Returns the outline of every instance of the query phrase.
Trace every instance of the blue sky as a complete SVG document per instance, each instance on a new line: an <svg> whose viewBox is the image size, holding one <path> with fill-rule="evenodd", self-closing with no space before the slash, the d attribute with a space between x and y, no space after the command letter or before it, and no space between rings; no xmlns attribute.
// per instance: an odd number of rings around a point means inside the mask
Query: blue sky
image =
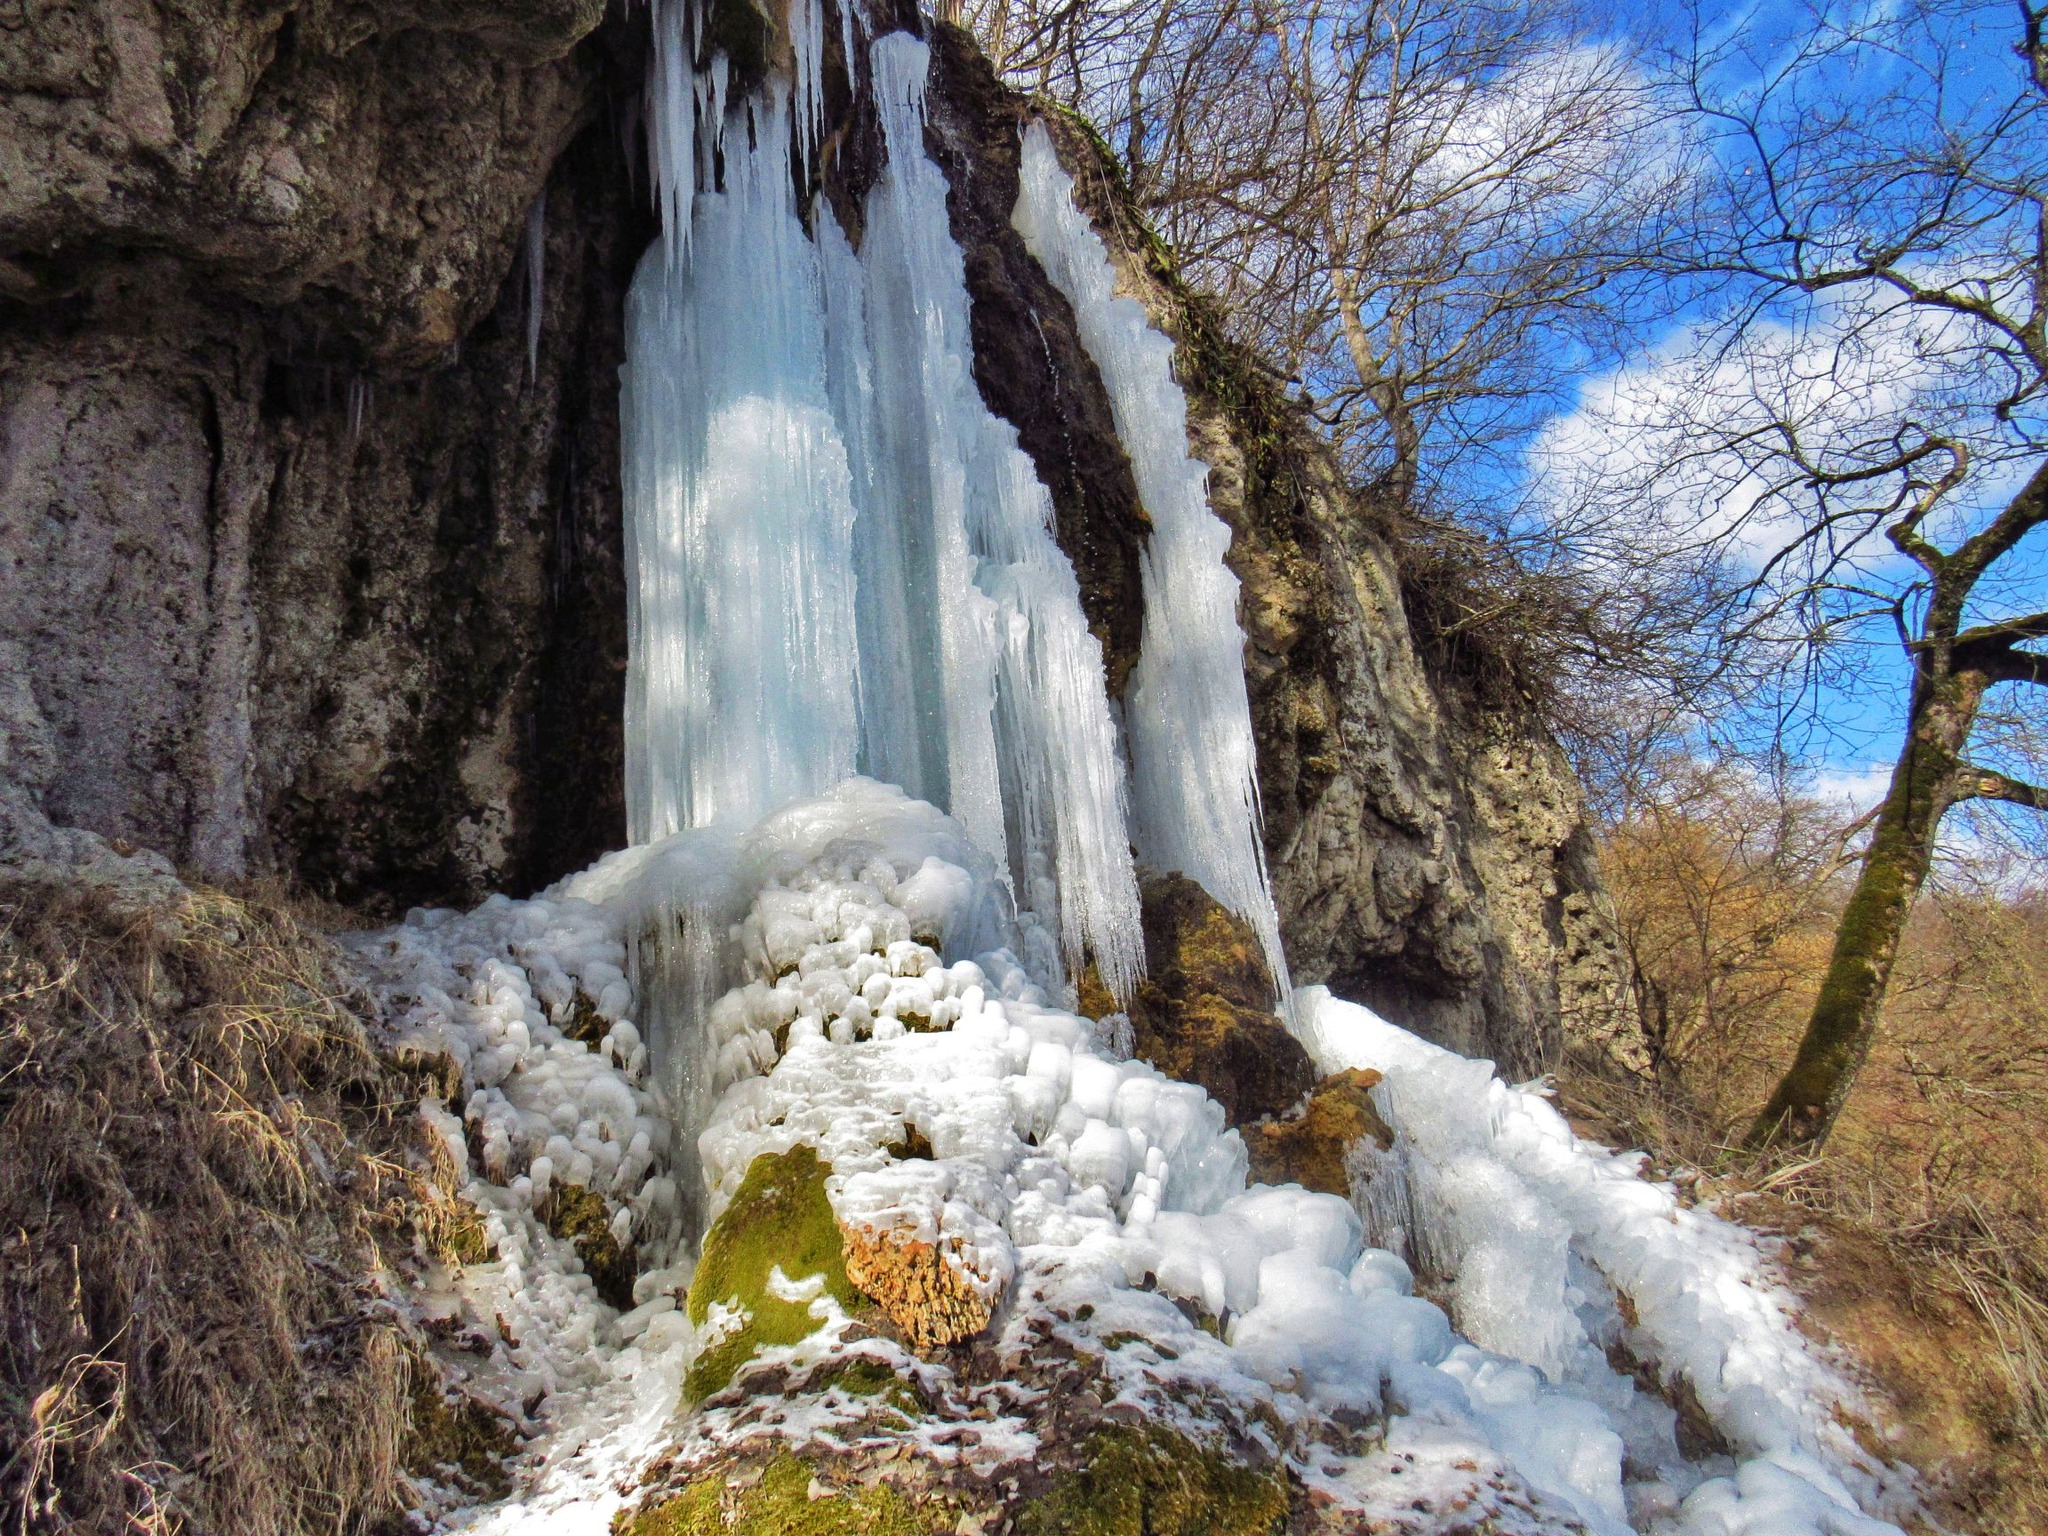
<svg viewBox="0 0 2048 1536"><path fill-rule="evenodd" d="M1843 676L1815 688L1798 724L1785 741L1826 790L1842 792L1866 805L1880 793L1899 740L1908 675L1904 656L1885 625L1869 624L1838 642ZM1967 125L2010 98L2023 75L2013 51L2018 21L2012 4L1945 4L1936 14L1958 64L1948 72L1944 116ZM1753 4L1699 8L1700 33L1712 45L1727 45L1739 57L1721 78L1736 87L1784 65L1811 34L1812 6L1761 0ZM1801 93L1816 103L1870 104L1874 116L1889 91L1914 80L1914 59L1869 55L1855 68L1807 74ZM1980 594L1978 617L2036 610L2048 603L2048 533L2038 529ZM1638 328L1638 355L1628 364L1642 377L1659 354L1685 353L1691 328L1712 316L1718 297L1693 298L1673 292L1663 314ZM1660 0L1650 6L1615 7L1612 25L1655 49L1676 45L1692 33L1694 11ZM1973 503L1980 515L2001 503L2029 466L2017 464L1986 478ZM1768 736L1766 710L1740 724L1754 746ZM1594 399L1613 369L1609 359L1584 379ZM1873 574L1893 577L1905 562L1897 556L1875 562Z"/></svg>

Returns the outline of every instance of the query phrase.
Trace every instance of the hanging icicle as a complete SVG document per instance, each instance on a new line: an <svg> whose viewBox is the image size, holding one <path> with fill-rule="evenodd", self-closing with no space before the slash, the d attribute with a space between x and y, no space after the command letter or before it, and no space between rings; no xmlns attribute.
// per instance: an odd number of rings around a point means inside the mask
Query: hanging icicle
<svg viewBox="0 0 2048 1536"><path fill-rule="evenodd" d="M1186 399L1172 375L1173 342L1154 328L1137 301L1117 298L1108 253L1072 199L1073 186L1042 123L1033 122L1024 133L1020 193L1013 220L1035 258L1073 306L1084 345L1101 372L1152 528L1140 563L1145 605L1140 655L1127 699L1126 716L1134 779L1134 821L1141 855L1157 869L1182 871L1252 925L1261 942L1285 1013L1290 1007L1291 988L1263 849L1254 738L1244 677L1243 636L1237 617L1238 580L1224 562L1231 534L1207 502L1207 469L1187 454Z"/></svg>
<svg viewBox="0 0 2048 1536"><path fill-rule="evenodd" d="M546 190L544 186L527 216L525 231L526 316L528 380L537 377L537 362L543 317L545 261Z"/></svg>
<svg viewBox="0 0 2048 1536"><path fill-rule="evenodd" d="M660 219L667 260L672 269L678 264L689 240L692 205L696 187L696 136L695 41L685 37L685 0L651 0L652 42L645 93L651 188Z"/></svg>

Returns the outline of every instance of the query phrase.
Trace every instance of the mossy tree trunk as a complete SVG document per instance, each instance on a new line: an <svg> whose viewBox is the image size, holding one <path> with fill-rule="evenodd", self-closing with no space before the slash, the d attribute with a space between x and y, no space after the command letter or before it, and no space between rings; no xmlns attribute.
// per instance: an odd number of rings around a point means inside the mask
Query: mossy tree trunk
<svg viewBox="0 0 2048 1536"><path fill-rule="evenodd" d="M1928 572L1928 605L1908 650L1914 667L1905 740L1853 892L1839 920L1831 960L1794 1062L1751 1127L1747 1141L1753 1151L1783 1146L1816 1150L1830 1132L1875 1038L1891 968L1915 900L1931 867L1941 818L1953 804L1985 797L2048 812L2048 791L1968 761L1965 753L1987 689L2002 681L2048 687L2048 656L2022 645L2048 636L2048 612L1962 629L1964 606L1981 576L2028 532L2048 520L2048 463L2041 466L1997 518L1950 553L1937 549L1919 529L1940 498L1961 480L1965 460L1958 454L1956 472L1926 492L1910 514L1887 531L1894 545Z"/></svg>

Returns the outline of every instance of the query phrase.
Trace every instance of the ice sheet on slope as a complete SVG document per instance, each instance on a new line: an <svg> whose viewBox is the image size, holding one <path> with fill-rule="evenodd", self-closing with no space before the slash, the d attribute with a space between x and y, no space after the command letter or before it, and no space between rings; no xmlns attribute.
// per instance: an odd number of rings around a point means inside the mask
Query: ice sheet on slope
<svg viewBox="0 0 2048 1536"><path fill-rule="evenodd" d="M1423 1269L1450 1282L1459 1323L1480 1343L1565 1381L1596 1375L1600 1345L1624 1332L1614 1291L1626 1294L1636 1317L1625 1342L1674 1381L1681 1376L1743 1459L1732 1475L1711 1479L1689 1494L1668 1528L1697 1533L1875 1533L1895 1528L1861 1513L1858 1505L1896 1511L1907 1507L1911 1489L1861 1451L1836 1412L1860 1406L1855 1387L1812 1351L1797 1328L1795 1298L1772 1279L1754 1234L1703 1210L1683 1207L1669 1187L1640 1179L1640 1155L1619 1155L1579 1139L1543 1096L1502 1083L1487 1064L1458 1057L1318 988L1301 993L1301 1034L1321 1071L1370 1066L1386 1074L1377 1096L1399 1138L1390 1154L1366 1148L1354 1160L1355 1191L1371 1237L1405 1249Z"/></svg>
<svg viewBox="0 0 2048 1536"><path fill-rule="evenodd" d="M527 903L495 899L471 914L423 913L355 945L405 1034L459 1057L471 1077L469 1125L443 1113L451 1155L484 1146L468 1192L489 1215L500 1257L466 1277L479 1316L503 1315L516 1344L497 1345L508 1404L545 1389L541 1435L512 1502L461 1516L487 1530L602 1530L639 1466L675 1439L668 1415L694 1340L671 1299L688 1261L642 1279L642 1306L622 1319L597 1300L573 1255L533 1217L540 1161L591 1177L636 1216L645 1262L662 1264L663 1167L639 1168L622 1093L642 1117L651 1099L622 965L626 938L685 899L743 912L729 950L740 970L708 1015L707 1053L725 1086L701 1139L712 1199L728 1193L751 1156L806 1138L834 1160L833 1197L842 1217L925 1220L1013 1296L998 1320L999 1348L1028 1349L1032 1329L1054 1325L1104 1361L1118 1395L1199 1434L1257 1401L1329 1496L1362 1507L1391 1498L1388 1480L1445 1510L1477 1500L1515 1529L1558 1529L1557 1511L1506 1474L1493 1414L1468 1383L1512 1364L1455 1341L1440 1311L1409 1294L1407 1270L1392 1254L1361 1249L1358 1218L1343 1200L1293 1189L1245 1189L1243 1143L1202 1091L1101 1052L1093 1023L1053 1007L1007 950L977 947L1003 932L1002 887L960 824L888 787L857 780L736 834L709 829L617 855ZM1337 1409L1368 1413L1399 1406L1442 1455L1389 1470L1315 1444L1316 1424ZM565 1015L594 1003L611 1024L602 1051L560 1037ZM1015 1426L993 1422L980 1455L1022 1455ZM1192 1324L1173 1295L1226 1320L1227 1344ZM891 1157L909 1123L931 1142L932 1159ZM1531 1403L1562 1402L1528 1372Z"/></svg>
<svg viewBox="0 0 2048 1536"><path fill-rule="evenodd" d="M1624 1531L1628 1505L1615 1412L1637 1416L1631 1452L1650 1442L1650 1463L1678 1463L1670 1411L1615 1379L1616 1403L1597 1403L1512 1360L1455 1339L1441 1311L1411 1295L1406 1267L1390 1252L1361 1250L1359 1222L1345 1201L1296 1189L1245 1189L1243 1144L1206 1094L1104 1050L1093 1023L1052 1007L1005 951L950 962L901 934L912 924L900 905L914 885L963 899L977 881L921 861L914 881L873 865L871 853L846 847L760 894L743 930L756 975L714 1007L712 1043L726 1087L699 1141L714 1211L756 1155L810 1142L834 1164L830 1193L843 1220L916 1224L923 1240L950 1244L969 1270L1017 1296L1002 1325L1006 1340L1048 1313L1063 1314L1077 1345L1106 1357L1147 1412L1172 1417L1176 1401L1259 1400L1302 1434L1333 1413L1419 1417L1491 1458L1504 1451L1529 1483L1571 1504L1597 1531ZM1227 1346L1196 1328L1166 1296L1180 1295L1226 1324ZM1141 1366L1104 1341L1131 1334L1154 1341ZM931 1146L931 1157L902 1158L913 1128ZM1697 1479L1652 1489L1672 1503ZM1378 1485L1354 1468L1357 1497Z"/></svg>

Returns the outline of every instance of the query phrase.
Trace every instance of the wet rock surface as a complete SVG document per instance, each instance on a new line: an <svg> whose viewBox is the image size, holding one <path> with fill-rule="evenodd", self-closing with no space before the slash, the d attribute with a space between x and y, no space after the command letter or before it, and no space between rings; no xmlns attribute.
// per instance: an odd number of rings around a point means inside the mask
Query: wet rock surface
<svg viewBox="0 0 2048 1536"><path fill-rule="evenodd" d="M1371 1090L1381 1079L1380 1073L1367 1069L1349 1069L1320 1080L1302 1104L1285 1116L1244 1128L1252 1180L1270 1184L1299 1183L1306 1188L1350 1198L1352 1192L1346 1157L1361 1140L1371 1138L1382 1150L1390 1149L1395 1138L1371 1099Z"/></svg>

